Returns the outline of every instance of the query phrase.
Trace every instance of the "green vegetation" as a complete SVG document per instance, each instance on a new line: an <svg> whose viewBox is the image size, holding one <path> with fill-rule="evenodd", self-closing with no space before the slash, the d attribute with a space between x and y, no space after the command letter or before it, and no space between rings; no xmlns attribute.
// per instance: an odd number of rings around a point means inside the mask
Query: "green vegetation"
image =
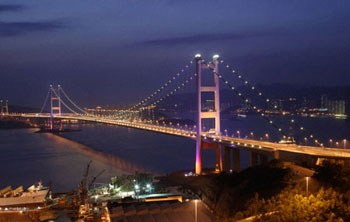
<svg viewBox="0 0 350 222"><path fill-rule="evenodd" d="M135 185L137 185L141 187L146 187L148 183L149 184L152 184L152 174L148 174L138 173L139 174L131 175L125 175L114 177L111 178L111 180L110 185L111 185L116 188L118 188L118 191L127 192L133 191L135 189Z"/></svg>
<svg viewBox="0 0 350 222"><path fill-rule="evenodd" d="M291 176L289 168L283 168L281 162L275 160L266 165L259 166L252 168L248 168L239 173L227 174L220 174L213 179L221 186L236 188L236 191L242 196L250 195L251 197L256 192L263 196L267 195L268 196L277 192L278 192L286 186Z"/></svg>
<svg viewBox="0 0 350 222"><path fill-rule="evenodd" d="M111 180L110 184L114 186L113 187L119 188L121 192L126 192L134 190L134 186L135 182L133 181L134 179L134 175L121 175L123 176L113 177L112 176Z"/></svg>
<svg viewBox="0 0 350 222"><path fill-rule="evenodd" d="M236 212L245 210L245 206L244 203L254 197L256 191L261 197L268 198L279 193L284 188L288 186L291 175L291 172L289 168L284 168L280 161L273 161L268 164L246 169L238 173L234 173L226 174L227 173L215 174L210 173L206 175L185 177L183 172L174 173L166 177L160 178L161 183L165 184L168 186L182 186L183 191L193 192L216 213L219 217L224 218L232 217Z"/></svg>
<svg viewBox="0 0 350 222"><path fill-rule="evenodd" d="M305 181L295 184L289 186L276 195L269 198L261 198L257 192L255 197L246 202L246 210L238 212L231 218L226 221L234 221L255 215L254 222L286 222L313 221L317 222L326 221L350 221L350 176L350 167L344 164L327 161L324 161L322 165L317 167L313 176L311 194L307 196L306 193Z"/></svg>
<svg viewBox="0 0 350 222"><path fill-rule="evenodd" d="M343 194L341 194L331 188L326 189L321 188L314 194L307 196L303 195L306 194L298 187L288 187L277 195L267 200L263 199L259 199L258 195L247 203L248 207L246 211L236 213L234 220L241 219L250 216L257 216L254 221L257 222L289 222L312 221L318 222L325 221L350 221L350 192Z"/></svg>
<svg viewBox="0 0 350 222"><path fill-rule="evenodd" d="M331 187L336 189L340 192L346 192L350 187L350 168L348 164L341 163L337 163L333 161L323 161L322 166L318 166L315 170L315 173L314 178L318 180L323 186L327 187Z"/></svg>

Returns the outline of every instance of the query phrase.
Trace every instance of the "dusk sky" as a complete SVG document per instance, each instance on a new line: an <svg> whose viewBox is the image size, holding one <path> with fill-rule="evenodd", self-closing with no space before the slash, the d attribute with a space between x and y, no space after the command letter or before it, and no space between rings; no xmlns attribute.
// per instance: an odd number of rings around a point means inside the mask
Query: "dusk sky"
<svg viewBox="0 0 350 222"><path fill-rule="evenodd" d="M200 52L206 60L217 52L226 61L245 74L246 78L255 84L287 83L302 85L350 85L350 1L344 0L291 0L287 1L275 0L219 0L215 1L203 0L58 0L54 1L40 0L0 0L0 98L7 99L13 104L40 107L46 95L49 84L61 84L74 100L83 106L132 103L137 102L162 84L193 58L194 54Z"/></svg>

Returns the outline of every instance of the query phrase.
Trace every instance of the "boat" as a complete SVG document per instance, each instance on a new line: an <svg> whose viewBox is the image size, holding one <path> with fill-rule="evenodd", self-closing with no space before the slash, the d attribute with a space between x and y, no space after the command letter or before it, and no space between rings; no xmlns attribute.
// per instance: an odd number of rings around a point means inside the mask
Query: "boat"
<svg viewBox="0 0 350 222"><path fill-rule="evenodd" d="M11 185L1 190L0 191L0 212L10 212L34 210L39 210L47 208L52 204L50 188L43 186L41 180L37 186L33 185L29 187L26 191L23 191L23 186L20 186L12 191Z"/></svg>

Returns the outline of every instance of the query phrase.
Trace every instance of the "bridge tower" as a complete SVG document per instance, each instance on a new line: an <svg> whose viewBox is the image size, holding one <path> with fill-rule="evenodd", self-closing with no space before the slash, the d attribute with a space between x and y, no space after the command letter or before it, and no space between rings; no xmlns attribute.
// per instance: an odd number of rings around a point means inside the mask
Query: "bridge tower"
<svg viewBox="0 0 350 222"><path fill-rule="evenodd" d="M3 104L3 100L0 100L1 106L1 114L8 114L9 113L8 108L8 100L5 101L5 107Z"/></svg>
<svg viewBox="0 0 350 222"><path fill-rule="evenodd" d="M200 53L194 56L196 61L197 85L197 109L198 115L197 123L196 154L196 159L195 174L202 174L202 150L204 147L209 148L216 148L216 170L222 171L222 165L221 146L217 145L213 147L209 145L202 142L202 119L215 119L215 134L220 135L221 132L220 127L220 110L219 91L219 87L218 66L219 62L218 60L219 56L214 54L213 59L213 63L207 64L203 63ZM202 112L202 92L214 92L215 107L214 111ZM214 86L202 86L202 69L209 69L213 70Z"/></svg>
<svg viewBox="0 0 350 222"><path fill-rule="evenodd" d="M61 116L61 104L60 89L59 91L60 86L59 84L57 90L52 87L54 86L50 85L50 96L51 100L50 117L50 128L52 131L53 127L53 117L57 115L60 116Z"/></svg>
<svg viewBox="0 0 350 222"><path fill-rule="evenodd" d="M5 114L9 114L8 104L8 100L6 100L5 107Z"/></svg>

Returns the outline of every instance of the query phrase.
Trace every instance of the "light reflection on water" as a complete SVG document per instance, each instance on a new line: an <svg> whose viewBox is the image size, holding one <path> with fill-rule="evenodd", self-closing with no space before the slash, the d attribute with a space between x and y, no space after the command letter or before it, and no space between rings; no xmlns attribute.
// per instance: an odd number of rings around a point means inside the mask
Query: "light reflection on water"
<svg viewBox="0 0 350 222"><path fill-rule="evenodd" d="M99 173L102 169L106 170L96 181L104 182L108 181L111 176L134 172L139 169L115 157L110 157L97 152L94 152L85 146L75 142L49 134L36 134L34 129L21 129L19 130L0 130L0 176L0 187L4 187L8 185L15 187L21 185L28 187L33 183L42 180L47 184L49 181L53 181L53 190L57 192L68 191L76 189L83 176L86 166L90 159L93 160L90 170L90 176L94 176Z"/></svg>

